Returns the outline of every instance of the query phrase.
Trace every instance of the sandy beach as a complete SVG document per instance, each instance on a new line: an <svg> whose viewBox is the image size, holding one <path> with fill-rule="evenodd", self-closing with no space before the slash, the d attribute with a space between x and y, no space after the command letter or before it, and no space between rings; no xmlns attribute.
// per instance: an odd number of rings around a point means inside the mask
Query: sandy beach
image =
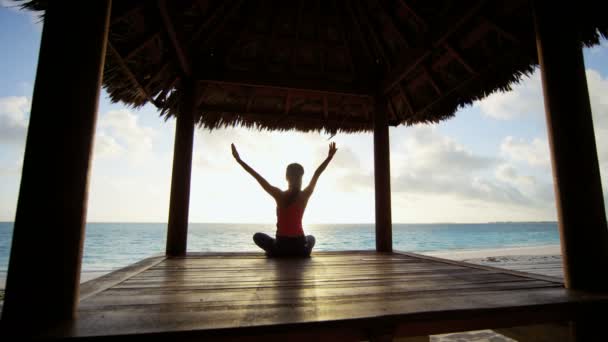
<svg viewBox="0 0 608 342"><path fill-rule="evenodd" d="M467 250L448 252L425 253L423 254L447 259L463 261L471 263L496 267L544 275L559 278L563 278L561 251L559 245L548 245L544 246L520 247L478 250Z"/></svg>

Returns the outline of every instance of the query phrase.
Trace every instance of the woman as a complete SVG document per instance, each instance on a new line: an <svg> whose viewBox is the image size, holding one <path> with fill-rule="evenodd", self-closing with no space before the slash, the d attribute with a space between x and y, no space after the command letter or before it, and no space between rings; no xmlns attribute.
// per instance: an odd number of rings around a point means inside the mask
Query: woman
<svg viewBox="0 0 608 342"><path fill-rule="evenodd" d="M305 171L300 164L294 163L287 166L286 177L288 184L288 189L284 191L271 185L261 176L241 159L233 143L231 145L232 153L237 162L250 174L255 178L265 191L273 197L277 205L276 211L277 215L277 224L276 239L262 233L254 234L253 239L256 244L265 251L268 256L309 256L316 241L312 235L305 236L302 226L302 218L309 199L313 192L319 177L332 159L337 150L335 143L330 143L328 155L324 162L317 168L308 186L302 190L302 177Z"/></svg>

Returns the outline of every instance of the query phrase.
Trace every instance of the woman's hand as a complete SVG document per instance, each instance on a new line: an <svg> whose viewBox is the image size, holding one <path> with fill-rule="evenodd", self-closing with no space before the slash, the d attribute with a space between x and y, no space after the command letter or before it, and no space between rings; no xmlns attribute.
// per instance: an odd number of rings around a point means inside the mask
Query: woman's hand
<svg viewBox="0 0 608 342"><path fill-rule="evenodd" d="M239 154L234 144L232 142L231 146L232 154L236 161L241 161Z"/></svg>
<svg viewBox="0 0 608 342"><path fill-rule="evenodd" d="M333 142L329 144L328 158L331 159L335 154L337 150L336 144L337 143Z"/></svg>

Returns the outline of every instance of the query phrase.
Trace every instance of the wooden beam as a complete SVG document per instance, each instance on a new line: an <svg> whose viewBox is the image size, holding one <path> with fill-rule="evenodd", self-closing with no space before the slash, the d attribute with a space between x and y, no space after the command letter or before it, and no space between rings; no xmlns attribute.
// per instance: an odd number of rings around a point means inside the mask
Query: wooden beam
<svg viewBox="0 0 608 342"><path fill-rule="evenodd" d="M181 95L180 111L176 121L176 125L171 188L168 225L167 241L166 248L166 255L171 257L178 256L182 256L186 255L189 211L192 160L193 146L196 104L196 82L189 80L183 80L180 87Z"/></svg>
<svg viewBox="0 0 608 342"><path fill-rule="evenodd" d="M348 118L341 116L338 118L325 118L322 112L317 115L309 115L305 114L298 117L297 123L318 124L320 127L324 125L343 126L347 123L352 125L345 128L354 127L366 127L366 129L372 129L373 123L368 120L356 117ZM236 115L243 116L249 119L254 119L270 123L277 123L284 119L284 112L275 112L277 113L256 111L251 109L248 112L236 113ZM230 109L222 106L210 105L203 103L199 108L200 111L211 112L234 112L234 109ZM278 118L277 116L282 116Z"/></svg>
<svg viewBox="0 0 608 342"><path fill-rule="evenodd" d="M192 65L190 56L184 46L180 40L184 36L183 34L179 35L177 30L169 13L166 0L158 0L158 7L160 12L164 27L171 43L177 56L178 60L183 73L187 76L191 76L192 72Z"/></svg>
<svg viewBox="0 0 608 342"><path fill-rule="evenodd" d="M552 161L556 202L564 268L565 287L576 290L599 291L608 291L608 251L608 231L593 124L582 49L576 28L566 23L572 22L570 6L560 3L546 3L542 1L533 1L538 59L540 65L547 125Z"/></svg>
<svg viewBox="0 0 608 342"><path fill-rule="evenodd" d="M147 82L143 87L145 91L146 90L147 91L150 87L162 74L169 66L171 64L170 61L165 61L158 70Z"/></svg>
<svg viewBox="0 0 608 342"><path fill-rule="evenodd" d="M428 23L409 5L407 3L405 0L399 0L399 2L423 27L425 29L429 28L428 27Z"/></svg>
<svg viewBox="0 0 608 342"><path fill-rule="evenodd" d="M503 28L487 17L485 16L481 16L482 21L483 21L490 27L500 35L511 41L516 44L519 45L521 44L521 40L514 35Z"/></svg>
<svg viewBox="0 0 608 342"><path fill-rule="evenodd" d="M391 69L391 62L385 53L382 44L377 36L375 30L374 32L373 25L368 21L368 16L364 14L366 12L357 5L361 3L357 0L354 4L355 8L359 10L362 14L360 17L363 22L364 26L368 28L369 34L372 40L374 47L380 55L376 58L381 57L386 64L387 69Z"/></svg>
<svg viewBox="0 0 608 342"><path fill-rule="evenodd" d="M321 32L321 24L322 26L321 17L322 19L321 12L321 0L316 0L315 4L316 16L315 24L318 41L319 41L321 46L320 49L319 60L321 73L324 73L326 68L325 64L326 64L325 58L327 49L326 47L325 40L321 38L320 34Z"/></svg>
<svg viewBox="0 0 608 342"><path fill-rule="evenodd" d="M411 101L407 95L404 90L401 86L398 86L397 88L400 95L402 97L408 108L409 112L410 115L414 115L415 113L414 109L411 103Z"/></svg>
<svg viewBox="0 0 608 342"><path fill-rule="evenodd" d="M315 86L296 88L298 87L278 86L267 83L254 82L253 79L251 81L245 80L233 81L229 81L206 79L202 79L197 81L202 83L237 86L256 88L262 88L270 90L284 91L287 90L289 91L306 92L313 94L324 94L346 96L360 98L370 99L373 97L366 93L360 92L336 91L319 89Z"/></svg>
<svg viewBox="0 0 608 342"><path fill-rule="evenodd" d="M379 252L392 252L392 229L391 206L390 169L390 156L389 129L387 99L379 96L376 100L374 118L374 168L375 190L375 220L376 250Z"/></svg>
<svg viewBox="0 0 608 342"><path fill-rule="evenodd" d="M124 58L125 60L129 60L132 58L144 48L150 44L152 42L159 37L160 33L161 32L155 32L149 36L143 41L127 53Z"/></svg>
<svg viewBox="0 0 608 342"><path fill-rule="evenodd" d="M450 45L450 44L446 43L444 46L451 56L455 58L468 72L472 74L476 74L477 72L462 56L457 50Z"/></svg>
<svg viewBox="0 0 608 342"><path fill-rule="evenodd" d="M144 8L144 4L139 4L134 7L123 12L118 15L112 15L111 18L111 24L113 25L118 22L122 20L124 20L131 16L135 14Z"/></svg>
<svg viewBox="0 0 608 342"><path fill-rule="evenodd" d="M381 2L377 0L375 0L375 3L377 7L381 9L384 13L386 13L385 17L386 17L389 25L393 31L397 34L397 38L399 42L403 45L407 47L411 46L410 45L402 31L397 27L393 21L393 17L392 16L388 14L388 13L392 12L389 10L385 10L382 6Z"/></svg>
<svg viewBox="0 0 608 342"><path fill-rule="evenodd" d="M434 50L440 46L465 24L479 12L485 3L485 1L480 0L465 13L457 22L450 26L448 30L444 33L435 41L431 44L430 48L420 53L418 57L414 59L414 62L397 66L390 71L390 76L381 83L381 88L386 95L393 87L406 77L430 56Z"/></svg>
<svg viewBox="0 0 608 342"><path fill-rule="evenodd" d="M235 14L242 4L244 0L237 0L233 7L229 8L226 12L221 18L217 24L213 25L213 28L205 38L200 44L200 46L206 46L224 27L228 22L231 17ZM205 28L209 26L216 21L221 13L231 2L229 1L223 1L223 3L219 9L206 21L196 30L192 37L190 44L196 42L202 33Z"/></svg>
<svg viewBox="0 0 608 342"><path fill-rule="evenodd" d="M160 108L160 107L146 90L141 84L133 73L124 61L124 60L118 51L114 48L109 41L107 44L108 49L114 56L119 65L125 73L128 79L130 79L132 83L140 92L142 96L146 98L146 99L157 107Z"/></svg>
<svg viewBox="0 0 608 342"><path fill-rule="evenodd" d="M440 94L441 96L442 90L434 78L431 71L427 66L424 66L423 69L425 75L429 82L435 90L439 96Z"/></svg>
<svg viewBox="0 0 608 342"><path fill-rule="evenodd" d="M48 1L45 14L22 172L6 285L6 296L2 315L3 329L2 336L11 336L13 327L19 334L15 340L26 340L57 322L74 319L78 300L79 286L87 207L89 177L99 97L105 59L111 8L111 0L91 1ZM27 329L22 327L27 321Z"/></svg>
<svg viewBox="0 0 608 342"><path fill-rule="evenodd" d="M284 109L284 115L289 115L289 114L291 107L291 92L288 91L285 98Z"/></svg>
<svg viewBox="0 0 608 342"><path fill-rule="evenodd" d="M363 49L364 55L366 55L368 59L371 63L374 63L376 59L370 53L370 48L360 28L361 25L351 5L351 1L344 1L344 5L353 24L354 29L355 33L358 37L361 42Z"/></svg>

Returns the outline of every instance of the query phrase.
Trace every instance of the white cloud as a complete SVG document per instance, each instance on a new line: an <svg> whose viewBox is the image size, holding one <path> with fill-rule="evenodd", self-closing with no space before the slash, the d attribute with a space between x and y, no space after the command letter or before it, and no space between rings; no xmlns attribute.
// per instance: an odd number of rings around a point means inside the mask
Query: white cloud
<svg viewBox="0 0 608 342"><path fill-rule="evenodd" d="M529 142L524 139L518 139L507 135L501 144L500 151L503 156L516 161L526 161L530 166L545 167L550 167L550 158L548 142L539 138L535 138Z"/></svg>
<svg viewBox="0 0 608 342"><path fill-rule="evenodd" d="M0 143L24 143L28 124L27 114L29 111L30 103L27 97L21 96L0 97Z"/></svg>
<svg viewBox="0 0 608 342"><path fill-rule="evenodd" d="M401 203L403 198L408 197L410 202L415 201L432 203L433 199L443 202L455 201L472 204L476 207L491 206L495 208L519 208L529 210L533 208L534 213L545 212L544 217L552 217L550 212L553 205L553 193L550 172L545 180L521 173L519 168L516 168L511 154L506 153L501 157L492 157L476 154L453 138L442 134L436 128L429 126L416 126L409 129L403 140L395 142L391 157L392 169L392 192L395 203ZM373 174L362 172L355 168L338 181L341 191L370 190L373 185ZM531 155L531 161L537 162Z"/></svg>
<svg viewBox="0 0 608 342"><path fill-rule="evenodd" d="M98 123L98 130L96 135L95 150L95 156L102 158L115 158L124 156L128 156L130 161L140 161L151 156L152 151L153 141L156 134L155 130L149 127L145 127L140 124L136 115L129 111L124 109L110 111L101 116Z"/></svg>
<svg viewBox="0 0 608 342"><path fill-rule="evenodd" d="M480 101L476 102L475 106L479 107L483 115L496 119L507 120L525 116L531 113L544 113L542 90L539 70L538 69L529 77L525 78L518 84L512 86L512 90L508 92L497 92Z"/></svg>

